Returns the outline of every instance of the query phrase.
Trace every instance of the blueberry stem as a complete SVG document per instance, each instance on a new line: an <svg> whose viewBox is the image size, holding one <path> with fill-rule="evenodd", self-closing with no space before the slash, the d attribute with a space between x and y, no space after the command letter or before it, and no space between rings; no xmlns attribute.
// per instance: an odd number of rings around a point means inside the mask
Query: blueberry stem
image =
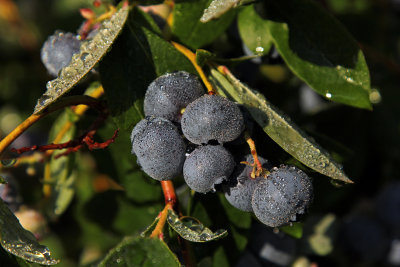
<svg viewBox="0 0 400 267"><path fill-rule="evenodd" d="M251 178L255 179L257 177L262 176L266 177L269 173L267 170L263 169L261 162L259 161L254 140L252 139L247 131L245 131L244 136L245 139L249 146L252 157L253 155L254 163L251 164L247 162L240 162L243 164L250 165L248 166L253 166L253 169L251 173Z"/></svg>
<svg viewBox="0 0 400 267"><path fill-rule="evenodd" d="M149 237L152 238L158 238L161 240L163 240L163 230L164 226L166 223L168 212L169 209L172 209L173 205L172 203L167 203L162 211L160 212L159 217L159 221L158 221L156 226Z"/></svg>
<svg viewBox="0 0 400 267"><path fill-rule="evenodd" d="M181 53L186 56L193 65L197 71L199 75L207 89L209 95L216 95L217 93L213 87L211 83L210 83L201 67L197 64L196 60L196 56L195 53L194 53L184 46L178 43L171 41L171 44Z"/></svg>

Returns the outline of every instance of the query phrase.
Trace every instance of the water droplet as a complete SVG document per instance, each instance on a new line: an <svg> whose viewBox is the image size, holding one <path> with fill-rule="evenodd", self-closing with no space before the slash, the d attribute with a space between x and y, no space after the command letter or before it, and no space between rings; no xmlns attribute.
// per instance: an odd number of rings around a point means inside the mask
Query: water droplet
<svg viewBox="0 0 400 267"><path fill-rule="evenodd" d="M264 52L264 48L260 46L257 46L259 47L255 47L257 48L255 49L257 53L261 53Z"/></svg>
<svg viewBox="0 0 400 267"><path fill-rule="evenodd" d="M382 99L381 100L381 95L379 91L376 89L372 89L371 94L370 92L369 98L371 102L371 103L375 104L380 103Z"/></svg>
<svg viewBox="0 0 400 267"><path fill-rule="evenodd" d="M328 99L332 98L332 94L329 92L328 91L325 95L327 99L328 97Z"/></svg>

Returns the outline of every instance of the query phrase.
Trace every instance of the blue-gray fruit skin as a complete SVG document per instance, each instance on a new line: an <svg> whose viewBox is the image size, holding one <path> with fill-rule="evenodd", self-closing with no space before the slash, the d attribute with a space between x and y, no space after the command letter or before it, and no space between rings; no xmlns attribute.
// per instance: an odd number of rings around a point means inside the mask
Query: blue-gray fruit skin
<svg viewBox="0 0 400 267"><path fill-rule="evenodd" d="M312 200L313 194L313 189L311 179L304 172L297 168L292 166L291 167L282 165L278 168L274 168L268 178L259 182L253 193L252 200L252 206L255 216L263 223L271 227L278 227L286 224L292 221L296 221L296 214L304 214Z"/></svg>
<svg viewBox="0 0 400 267"><path fill-rule="evenodd" d="M185 157L186 145L177 128L172 122L163 118L149 117L140 121L134 128L131 135L132 149L132 153L137 156L138 162L141 166L144 172L153 178L160 181L165 180L169 180L182 174L182 170Z"/></svg>
<svg viewBox="0 0 400 267"><path fill-rule="evenodd" d="M252 196L257 184L265 178L261 177L251 178L251 173L254 167L244 164L238 163L235 168L232 175L229 179L231 184L226 190L225 196L229 203L235 207L243 211L249 212L253 212L252 205ZM262 167L268 170L272 168L272 167L267 160L259 156L257 157L262 165ZM253 157L250 153L240 161L245 161L251 164L255 161Z"/></svg>
<svg viewBox="0 0 400 267"><path fill-rule="evenodd" d="M60 31L56 31L53 35L49 36L43 45L41 49L41 59L43 63L48 71L52 76L56 77L61 69L65 67L71 62L72 56L80 51L80 46L81 42L78 38L78 36L68 32L66 33Z"/></svg>
<svg viewBox="0 0 400 267"><path fill-rule="evenodd" d="M181 110L196 99L200 97L205 93L201 83L199 81L196 76L184 71L164 74L156 79L149 85L145 95L144 104L144 111L146 116L153 116L166 118L172 121L179 122L181 117Z"/></svg>
<svg viewBox="0 0 400 267"><path fill-rule="evenodd" d="M239 137L239 136L244 129L244 121L242 113L237 105L223 97L215 95L204 95L188 105L181 119L181 124L183 133L188 140L196 144L206 144L211 140L217 140L220 144L232 141Z"/></svg>
<svg viewBox="0 0 400 267"><path fill-rule="evenodd" d="M230 176L233 170L235 165L233 157L230 152L220 145L212 146L214 145L205 145L197 148L188 156L184 164L183 171L183 176L187 185L193 190L200 193L215 192L215 185L220 184Z"/></svg>

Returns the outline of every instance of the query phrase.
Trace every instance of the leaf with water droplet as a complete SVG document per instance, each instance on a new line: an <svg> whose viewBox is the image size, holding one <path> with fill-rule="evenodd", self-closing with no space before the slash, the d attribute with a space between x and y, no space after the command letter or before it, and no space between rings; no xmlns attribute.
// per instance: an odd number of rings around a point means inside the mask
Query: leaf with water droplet
<svg viewBox="0 0 400 267"><path fill-rule="evenodd" d="M89 72L102 58L107 52L124 26L129 13L129 7L122 7L109 19L104 21L96 34L90 39L83 41L80 48L80 52L74 55L73 56L69 65L63 68L57 78L47 83L47 90L39 99L35 107L34 112L35 114L39 113L70 90L89 73Z"/></svg>
<svg viewBox="0 0 400 267"><path fill-rule="evenodd" d="M17 219L4 202L0 199L0 227L1 245L6 251L10 253L26 260L32 262L38 263L44 265L53 265L58 263L59 261L51 258L51 253L47 247L39 244L33 234L22 227Z"/></svg>
<svg viewBox="0 0 400 267"><path fill-rule="evenodd" d="M173 22L171 27L172 35L181 43L191 48L196 49L212 43L216 38L220 37L229 26L234 19L236 14L236 10L232 9L225 13L217 20L209 21L203 24L200 20L204 11L208 6L210 2L209 0L197 0L195 1L176 1L173 11Z"/></svg>
<svg viewBox="0 0 400 267"><path fill-rule="evenodd" d="M240 1L241 0L213 0L210 4L204 11L203 15L200 19L201 22L205 23L213 19L217 19L232 8L236 6Z"/></svg>
<svg viewBox="0 0 400 267"><path fill-rule="evenodd" d="M263 95L246 86L236 79L232 74L228 73L226 77L215 69L212 69L210 78L218 90L227 94L236 101L246 107L254 119L275 142L295 158L312 169L333 179L336 179L348 183L353 183L346 175L340 165L333 160L331 156L310 137L305 133L283 113L267 101Z"/></svg>
<svg viewBox="0 0 400 267"><path fill-rule="evenodd" d="M310 86L316 92L330 100L361 108L371 109L371 103L369 97L371 91L369 71L363 53L357 43L347 30L319 4L309 0L295 0L291 1L262 1L255 10L253 5L244 10L239 17L239 21L246 19L250 21L259 21L259 27L253 30L249 27L241 34L246 44L257 41L255 36L272 40L274 46L292 72Z"/></svg>
<svg viewBox="0 0 400 267"><path fill-rule="evenodd" d="M141 266L155 267L166 266L177 267L181 266L177 258L164 242L157 238L127 237L116 247L110 251L106 257L101 261L98 267L112 267L116 266L120 267Z"/></svg>
<svg viewBox="0 0 400 267"><path fill-rule="evenodd" d="M243 42L250 50L254 55L259 55L259 56L268 54L272 45L272 38L269 33L268 23L258 16L254 9L252 5L244 8L240 11L237 20L239 32Z"/></svg>
<svg viewBox="0 0 400 267"><path fill-rule="evenodd" d="M168 214L167 221L171 228L172 228L183 238L192 242L207 242L219 239L227 235L227 231L222 229L216 230L218 231L213 232L208 228L204 226L204 225L194 218L188 217L179 218L177 214L172 210L168 210Z"/></svg>
<svg viewBox="0 0 400 267"><path fill-rule="evenodd" d="M158 215L153 222L139 235L142 237L146 237L146 235L148 235L156 226L160 218L159 217Z"/></svg>

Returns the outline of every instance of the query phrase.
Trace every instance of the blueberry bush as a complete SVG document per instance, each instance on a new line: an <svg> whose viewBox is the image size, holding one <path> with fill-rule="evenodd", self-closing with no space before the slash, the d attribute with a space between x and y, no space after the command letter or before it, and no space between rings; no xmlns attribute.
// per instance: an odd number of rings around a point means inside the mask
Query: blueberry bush
<svg viewBox="0 0 400 267"><path fill-rule="evenodd" d="M397 85L400 71L398 37L400 4L395 0L372 1L316 0L253 1L249 0L90 0L72 1L0 0L0 104L0 266L288 266L400 266L399 150L400 94Z"/></svg>

